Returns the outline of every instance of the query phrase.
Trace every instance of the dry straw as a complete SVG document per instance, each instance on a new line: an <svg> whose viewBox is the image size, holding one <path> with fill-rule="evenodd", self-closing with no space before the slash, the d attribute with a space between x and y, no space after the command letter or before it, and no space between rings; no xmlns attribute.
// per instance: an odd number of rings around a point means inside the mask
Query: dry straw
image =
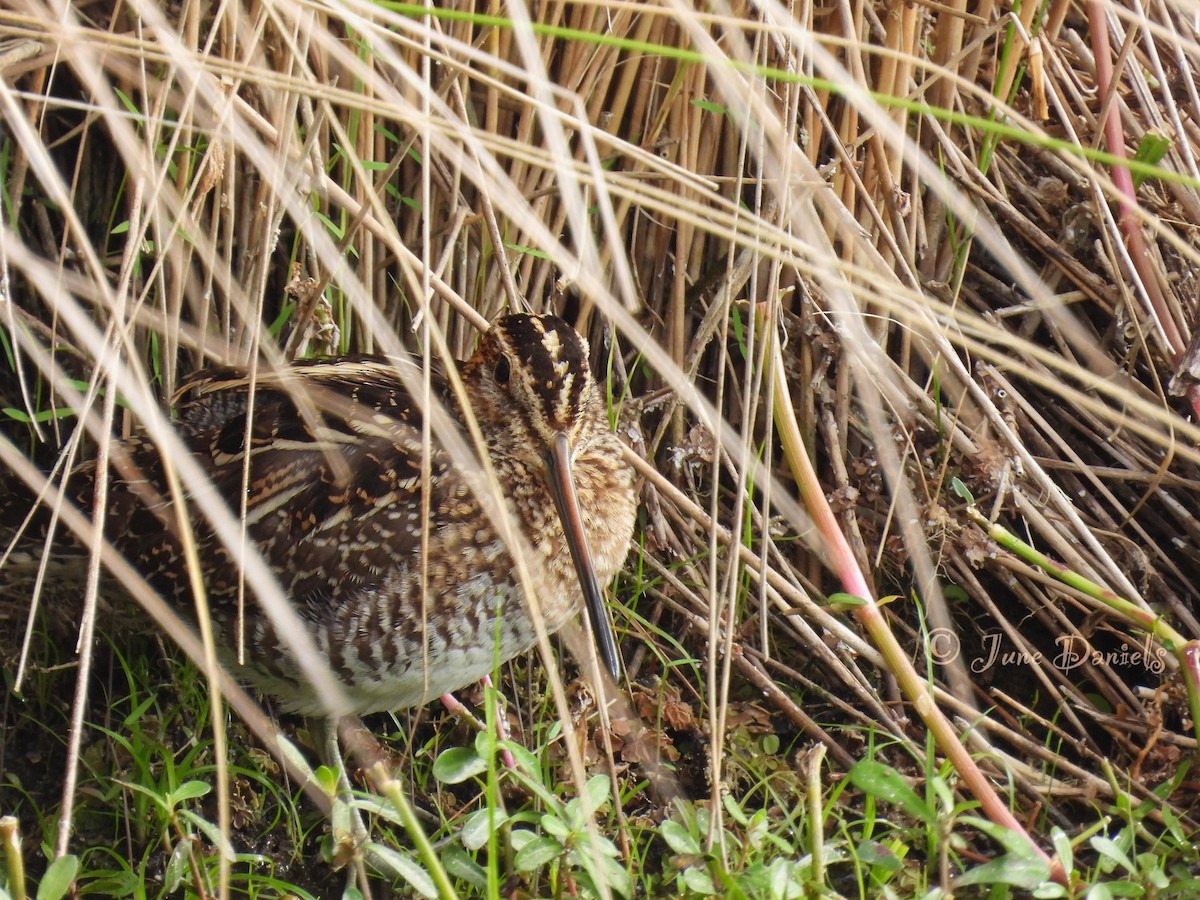
<svg viewBox="0 0 1200 900"><path fill-rule="evenodd" d="M468 355L478 325L508 307L568 310L613 372L614 408L646 479L641 601L623 642L633 677L652 674L692 701L710 745L713 800L720 800L723 748L753 688L779 724L825 744L839 773L860 757L849 730L875 728L920 760L927 723L989 814L1045 847L1046 825L1073 822L1080 796L1140 804L1195 746L1184 643L1200 634L1192 602L1197 564L1197 379L1191 335L1197 316L1196 38L1190 13L1178 5L1024 5L1018 14L960 4L692 5L617 2L446 8L358 3L46 5L28 0L0 11L0 118L5 143L0 318L4 339L5 465L29 482L40 478L23 458L83 437L103 454L111 433L146 433L178 459L164 403L186 372L213 362L278 366L307 339L340 351ZM134 574L105 559L156 619L169 620ZM291 267L316 280L289 319ZM177 625L168 631L214 675L213 656ZM1057 664L1063 641L1093 651L1076 667ZM57 851L70 849L71 791L66 792ZM255 593L288 603L250 562ZM212 523L238 534L237 512L214 506ZM199 491L198 474L179 464L179 491ZM1130 604L1122 617L1102 601L1106 591ZM670 669L683 646L700 664ZM1021 542L993 543L990 522ZM1049 577L1039 559L1083 580ZM63 524L86 533L88 510Z"/></svg>

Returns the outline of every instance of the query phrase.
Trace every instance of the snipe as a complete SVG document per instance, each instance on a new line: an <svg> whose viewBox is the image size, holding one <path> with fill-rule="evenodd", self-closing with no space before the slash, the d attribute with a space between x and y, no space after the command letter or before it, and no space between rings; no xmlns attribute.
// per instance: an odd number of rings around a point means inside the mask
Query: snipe
<svg viewBox="0 0 1200 900"><path fill-rule="evenodd" d="M235 513L244 501L246 540L268 564L346 697L348 708L330 711L319 698L309 673L321 668L296 657L252 598L245 598L245 630L237 632L238 594L244 588L233 557L197 511L191 514L210 608L228 660L241 640L245 652L239 675L290 710L309 715L365 713L420 705L483 677L496 665L530 649L536 634L516 571L513 552L472 487L480 483L440 446L422 447L422 416L397 368L415 363L358 358L302 362L274 374L259 374L252 387L245 373L229 370L203 372L188 384L178 426L188 448ZM568 323L554 316L508 315L495 323L459 372L496 478L526 548L546 630L561 628L583 601L606 668L616 674L617 656L601 593L625 558L637 508L633 472L622 460L589 366L587 343ZM127 443L128 464L113 471L106 531L111 541L167 599L188 610L192 599L158 450L135 440ZM84 465L72 476L67 494L89 511L94 470ZM433 390L453 416L464 416L446 378L434 372ZM0 512L0 537L14 518L12 502Z"/></svg>

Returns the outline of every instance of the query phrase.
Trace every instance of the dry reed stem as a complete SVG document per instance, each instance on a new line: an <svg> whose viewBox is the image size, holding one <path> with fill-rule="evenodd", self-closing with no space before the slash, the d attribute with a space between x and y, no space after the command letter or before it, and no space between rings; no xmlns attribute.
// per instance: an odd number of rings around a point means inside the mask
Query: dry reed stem
<svg viewBox="0 0 1200 900"><path fill-rule="evenodd" d="M40 401L34 369L56 367L38 348L68 344L56 379L86 373L100 343L120 350L138 411L122 413L122 431L152 426L151 404L204 361L281 360L283 350L265 327L278 311L288 260L326 282L347 347L399 353L418 315L446 329L454 355L465 355L476 322L515 302L581 309L585 322L613 321L624 364L643 351L650 367L628 367L634 398L669 387L677 396L642 421L654 470L687 498L659 495L663 576L678 569L661 596L712 653L701 704L718 728L740 683L791 670L830 693L831 711L853 696L882 729L898 732L875 653L844 635L831 652L819 639L848 629L813 607L800 628L789 610L832 588L808 539L807 526L788 481L749 464L772 440L760 363L733 321L742 301L772 303L790 315L789 385L821 475L859 559L880 592L921 597L930 627L952 629L970 647L991 632L1026 650L1064 633L1104 634L1069 592L981 546L947 485L961 478L989 510L1070 566L1170 615L1192 636L1199 527L1193 515L1200 433L1167 387L1197 316L1197 141L1196 36L1182 7L1105 8L1115 92L1101 99L1086 24L1055 3L1043 37L1029 5L1019 29L1040 51L1049 119L1039 122L1015 57L1000 63L1010 24L986 7L828 3L795 11L739 5L709 16L676 5L558 4L536 10L550 24L636 42L628 47L532 34L533 59L510 27L404 16L366 5L249 4L240 20L169 22L154 4L134 3L119 22L76 23L31 0L0 15L0 27L29 51L4 58L3 117L12 148L5 260L15 284L3 325L23 335L8 406L27 409L80 402L66 388ZM1145 675L1102 665L1088 671L1090 693L1046 663L1027 671L1051 701L1023 711L1006 670L983 682L962 657L939 672L960 716L982 715L990 749L1013 764L1048 735L1067 739L1062 764L1091 772L1105 753L1149 778L1156 762L1135 752L1163 713L1125 684ZM1109 169L1045 141L1098 148L1105 104L1133 150L1152 129L1173 138L1162 166L1192 179L1122 183ZM875 101L886 95L1019 126L1035 141L991 140L964 120ZM1043 772L1013 765L1022 797L1043 796L1065 818L1078 796ZM1129 229L1145 235L1142 281L1163 292L1154 314L1130 283ZM115 262L127 242L146 246L136 281L120 293ZM897 601L883 610L926 653L911 605ZM1183 711L1168 706L1169 741L1184 746ZM758 65L820 78L812 85L764 75ZM116 168L138 175L143 193L120 192ZM1093 693L1123 711L1119 721L1094 709ZM61 443L69 423L54 420L41 430ZM93 345L79 322L91 318L104 339ZM795 719L793 699L772 690L782 713ZM154 334L158 383L144 367ZM381 187L380 167L399 162ZM87 168L103 152L108 171ZM754 595L738 593L746 570Z"/></svg>

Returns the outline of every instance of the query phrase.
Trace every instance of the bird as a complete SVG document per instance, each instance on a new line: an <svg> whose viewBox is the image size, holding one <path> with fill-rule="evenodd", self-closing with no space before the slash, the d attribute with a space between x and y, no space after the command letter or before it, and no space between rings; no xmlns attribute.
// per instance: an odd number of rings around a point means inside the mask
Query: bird
<svg viewBox="0 0 1200 900"><path fill-rule="evenodd" d="M497 318L466 362L428 372L431 391L456 424L475 419L483 445L463 460L423 426L430 413L412 395L423 374L414 358L349 357L306 360L254 373L235 368L205 369L185 381L179 393L175 426L187 452L207 476L207 486L243 523L245 543L269 568L320 659L315 661L299 653L248 585L230 548L196 507L196 493L185 499L220 658L233 674L292 713L333 718L418 707L478 680L535 645L537 632L524 584L533 584L544 630L553 634L583 607L601 662L616 679L620 662L602 591L622 567L633 534L638 503L634 471L622 458L620 439L609 426L603 387L590 371L588 342L558 316L515 313ZM112 457L104 530L109 541L171 605L186 611L194 603L176 511L159 447L136 435L119 443ZM90 510L96 477L94 461L75 468L64 492L81 510ZM0 504L0 553L30 509L10 490ZM82 547L57 537L49 575L82 557ZM485 497L489 465L513 528L505 528ZM344 701L334 710L314 671L330 673ZM519 577L519 548L529 548L528 579ZM33 526L18 540L37 547L44 538Z"/></svg>

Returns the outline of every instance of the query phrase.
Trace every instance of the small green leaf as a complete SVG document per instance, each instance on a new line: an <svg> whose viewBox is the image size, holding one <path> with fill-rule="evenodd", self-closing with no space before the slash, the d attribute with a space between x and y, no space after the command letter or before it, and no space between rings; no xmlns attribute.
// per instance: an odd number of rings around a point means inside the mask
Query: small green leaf
<svg viewBox="0 0 1200 900"><path fill-rule="evenodd" d="M1030 896L1036 900L1060 900L1069 896L1065 887L1055 882L1046 882L1037 888L1030 891Z"/></svg>
<svg viewBox="0 0 1200 900"><path fill-rule="evenodd" d="M337 770L327 765L320 765L314 771L314 778L318 785L326 795L331 797L336 796L339 790L338 783L339 779Z"/></svg>
<svg viewBox="0 0 1200 900"><path fill-rule="evenodd" d="M867 605L868 601L862 598L843 592L836 592L828 596L826 606L831 610L837 612L846 611L850 609Z"/></svg>
<svg viewBox="0 0 1200 900"><path fill-rule="evenodd" d="M1166 805L1159 807L1158 811L1161 816L1164 825L1171 835L1181 844L1187 840L1182 824L1179 819Z"/></svg>
<svg viewBox="0 0 1200 900"><path fill-rule="evenodd" d="M1171 140L1156 130L1150 130L1143 135L1134 156L1135 161L1153 166L1158 164L1169 150L1172 144ZM1140 186L1149 176L1135 171L1132 175L1135 188Z"/></svg>
<svg viewBox="0 0 1200 900"><path fill-rule="evenodd" d="M879 799L899 807L907 814L918 819L931 826L938 825L938 817L926 802L918 796L899 772L889 766L874 760L865 759L855 764L848 773L848 778L852 784Z"/></svg>
<svg viewBox="0 0 1200 900"><path fill-rule="evenodd" d="M521 828L512 830L509 843L514 851L519 851L532 841L538 838L538 835L533 831Z"/></svg>
<svg viewBox="0 0 1200 900"><path fill-rule="evenodd" d="M501 810L485 808L470 814L464 824L460 834L460 839L467 851L476 851L487 845L489 837L493 830L499 828L507 821L507 817Z"/></svg>
<svg viewBox="0 0 1200 900"><path fill-rule="evenodd" d="M1135 861L1143 881L1149 882L1161 891L1170 885L1168 877L1162 867L1163 860L1158 857L1154 852L1147 851L1136 856Z"/></svg>
<svg viewBox="0 0 1200 900"><path fill-rule="evenodd" d="M118 872L109 871L93 879L88 881L88 891L94 896L127 897L134 896L143 885L143 880L134 872L126 870Z"/></svg>
<svg viewBox="0 0 1200 900"><path fill-rule="evenodd" d="M512 755L515 762L528 779L537 781L540 786L545 787L540 778L541 773L537 757L526 748L511 741L506 741L498 743L498 749L507 749Z"/></svg>
<svg viewBox="0 0 1200 900"><path fill-rule="evenodd" d="M713 895L717 893L711 877L704 869L697 867L690 867L683 872L682 879L688 890L701 895Z"/></svg>
<svg viewBox="0 0 1200 900"><path fill-rule="evenodd" d="M1089 842L1100 856L1132 873L1137 871L1129 856L1112 840L1098 835L1091 838Z"/></svg>
<svg viewBox="0 0 1200 900"><path fill-rule="evenodd" d="M549 808L556 811L562 807L559 799L543 783L539 773L532 774L521 768L508 771L509 776L519 783L523 785Z"/></svg>
<svg viewBox="0 0 1200 900"><path fill-rule="evenodd" d="M1040 889L1050 879L1050 864L1022 834L982 818L971 816L962 816L959 821L963 826L977 828L999 843L1005 850L1003 855L979 866L974 867L959 880L958 884L1006 884L1028 890Z"/></svg>
<svg viewBox="0 0 1200 900"><path fill-rule="evenodd" d="M743 359L746 359L747 348L747 344L745 332L745 328L740 311L735 306L730 309L731 317L731 321L733 326L735 341L741 351Z"/></svg>
<svg viewBox="0 0 1200 900"><path fill-rule="evenodd" d="M611 858L606 858L601 861L599 868L599 880L605 882L612 888L613 892L625 897L633 896L633 886L629 874L621 863Z"/></svg>
<svg viewBox="0 0 1200 900"><path fill-rule="evenodd" d="M475 736L474 745L474 752L483 759L487 760L490 755L498 751L498 742L494 733L486 730L478 732Z"/></svg>
<svg viewBox="0 0 1200 900"><path fill-rule="evenodd" d="M590 816L605 805L611 796L610 782L607 775L595 775L585 784L585 816Z"/></svg>
<svg viewBox="0 0 1200 900"><path fill-rule="evenodd" d="M865 840L856 847L855 854L859 860L874 869L882 872L891 873L899 871L903 864L901 858L889 847L877 841L871 840Z"/></svg>
<svg viewBox="0 0 1200 900"><path fill-rule="evenodd" d="M71 855L65 855L57 858L49 865L39 885L36 896L37 900L58 900L67 893L77 874L79 863L78 857Z"/></svg>
<svg viewBox="0 0 1200 900"><path fill-rule="evenodd" d="M63 419L75 415L75 410L68 407L39 411L31 418L25 411L6 406L2 411L8 417L24 424L34 421L42 423L57 419Z"/></svg>
<svg viewBox="0 0 1200 900"><path fill-rule="evenodd" d="M548 834L565 842L572 832L570 827L557 816L549 815L542 816L541 826Z"/></svg>
<svg viewBox="0 0 1200 900"><path fill-rule="evenodd" d="M691 100L691 104L705 111L721 115L725 115L727 111L725 107L712 101L697 98Z"/></svg>
<svg viewBox="0 0 1200 900"><path fill-rule="evenodd" d="M268 327L269 333L274 337L279 338L283 327L294 313L296 306L295 302L285 301L282 305L278 314Z"/></svg>
<svg viewBox="0 0 1200 900"><path fill-rule="evenodd" d="M163 876L164 886L167 893L175 893L183 883L189 872L189 864L191 843L187 841L180 841L173 848L165 867Z"/></svg>
<svg viewBox="0 0 1200 900"><path fill-rule="evenodd" d="M448 749L439 755L433 766L433 773L436 779L445 784L457 784L487 771L487 762L473 748L457 747Z"/></svg>
<svg viewBox="0 0 1200 900"><path fill-rule="evenodd" d="M198 781L190 781L182 784L168 795L169 802L176 804L207 795L211 790L211 786L206 783Z"/></svg>
<svg viewBox="0 0 1200 900"><path fill-rule="evenodd" d="M148 697L136 705L124 719L123 724L128 728L132 728L138 724L147 710L156 702L157 697L153 694Z"/></svg>
<svg viewBox="0 0 1200 900"><path fill-rule="evenodd" d="M136 116L141 116L141 111L129 96L119 89L114 87L113 89L122 103L128 111Z"/></svg>
<svg viewBox="0 0 1200 900"><path fill-rule="evenodd" d="M954 493L969 504L974 505L975 501L972 493L966 485L955 475L951 480L951 486Z"/></svg>
<svg viewBox="0 0 1200 900"><path fill-rule="evenodd" d="M548 837L536 837L519 850L514 857L514 866L518 872L530 872L540 868L561 856L563 851L562 844Z"/></svg>
<svg viewBox="0 0 1200 900"><path fill-rule="evenodd" d="M327 215L319 211L315 211L314 214L318 220L320 220L337 240L341 240L344 236L344 229L336 223Z"/></svg>
<svg viewBox="0 0 1200 900"><path fill-rule="evenodd" d="M700 856L704 854L698 840L680 824L672 820L665 820L660 827L660 833L672 851L677 854L692 856Z"/></svg>
<svg viewBox="0 0 1200 900"><path fill-rule="evenodd" d="M553 258L547 253L539 249L513 243L506 243L505 246L508 249L523 255L531 256L538 259L549 260Z"/></svg>
<svg viewBox="0 0 1200 900"><path fill-rule="evenodd" d="M1006 884L1020 889L1031 890L1040 886L1050 878L1049 864L1044 860L1032 856L1020 857L1012 853L1008 853L970 869L955 882L959 886L976 884L981 885Z"/></svg>
<svg viewBox="0 0 1200 900"><path fill-rule="evenodd" d="M466 882L473 887L482 890L487 887L487 873L463 848L452 844L443 851L441 859L443 866L448 874L452 877Z"/></svg>
<svg viewBox="0 0 1200 900"><path fill-rule="evenodd" d="M730 792L722 794L722 804L728 816L736 823L744 827L750 825L750 819Z"/></svg>
<svg viewBox="0 0 1200 900"><path fill-rule="evenodd" d="M180 818L191 822L198 830L202 832L210 843L217 848L227 860L232 861L236 858L236 853L232 845L217 825L197 815L189 810L185 809L178 812Z"/></svg>
<svg viewBox="0 0 1200 900"><path fill-rule="evenodd" d="M1068 873L1074 868L1073 857L1073 850L1070 838L1060 827L1053 827L1050 833L1051 842L1057 858Z"/></svg>
<svg viewBox="0 0 1200 900"><path fill-rule="evenodd" d="M437 888L432 878L424 868L412 857L379 843L373 843L370 850L371 854L387 860L388 865L402 876L422 897L435 898L439 896Z"/></svg>
<svg viewBox="0 0 1200 900"><path fill-rule="evenodd" d="M970 594L962 586L955 584L949 584L943 587L943 595L946 600L957 603L963 603L970 601Z"/></svg>

